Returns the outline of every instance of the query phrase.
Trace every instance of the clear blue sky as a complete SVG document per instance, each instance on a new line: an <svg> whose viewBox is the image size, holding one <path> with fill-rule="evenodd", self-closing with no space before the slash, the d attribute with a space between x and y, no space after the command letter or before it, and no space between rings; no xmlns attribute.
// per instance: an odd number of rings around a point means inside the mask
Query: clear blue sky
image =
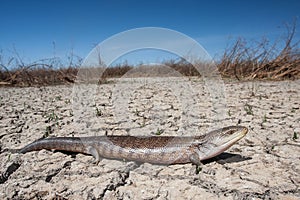
<svg viewBox="0 0 300 200"><path fill-rule="evenodd" d="M12 48L16 49L24 60L28 62L50 57L54 55L65 58L72 48L74 53L84 58L92 49L95 45L113 35L126 30L141 27L162 27L172 29L183 33L195 39L205 48L212 57L220 56L230 41L240 36L249 39L258 39L264 36L272 40L285 33L284 23L293 21L300 13L300 0L277 0L265 1L261 0L241 1L218 1L212 0L208 1L170 0L135 0L118 1L112 0L85 1L49 0L0 0L0 47L4 56L11 54ZM135 57L128 57L128 59L151 59L155 60L157 58L141 58L146 54L142 54ZM300 20L298 19L298 31L295 36L299 39Z"/></svg>

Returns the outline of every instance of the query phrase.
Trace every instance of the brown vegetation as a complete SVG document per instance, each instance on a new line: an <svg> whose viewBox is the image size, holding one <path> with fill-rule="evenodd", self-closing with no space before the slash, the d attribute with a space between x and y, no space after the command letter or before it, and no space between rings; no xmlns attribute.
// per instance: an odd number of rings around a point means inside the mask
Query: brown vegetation
<svg viewBox="0 0 300 200"><path fill-rule="evenodd" d="M258 43L254 46L248 46L246 41L242 39L238 39L232 47L225 52L218 66L219 70L223 76L228 77L235 77L238 79L246 79L250 80L257 79L269 79L273 80L292 79L296 79L300 78L300 54L299 41L292 43L296 30L294 24L291 28L287 27L288 31L288 35L284 42L284 47L280 50L276 50L277 43L273 44L272 46L268 45L268 40L265 39Z"/></svg>
<svg viewBox="0 0 300 200"><path fill-rule="evenodd" d="M288 34L281 49L277 48L279 42L271 45L266 39L259 42L253 42L249 45L244 39L237 39L235 43L225 51L220 61L216 61L218 69L221 74L224 78L236 78L239 80L245 80L262 79L273 80L296 79L300 78L300 54L299 41L292 42L296 32L295 24L291 27L287 26ZM56 58L43 60L33 63L25 64L17 53L15 57L9 58L5 64L4 59L0 51L0 86L6 85L13 86L23 86L52 85L70 83L75 81L78 70L81 64L82 59L78 58L75 63L73 57L70 57L68 67L62 67L61 61ZM167 66L185 76L199 76L199 73L192 64L181 58L179 61L172 60L164 62L162 66L156 66L154 70L158 75L163 70L159 67ZM137 66L130 66L126 63L124 64L111 67L105 69L101 77L99 77L99 83L105 83L106 78L121 77L130 71L133 71L139 68L141 73L146 66L145 65ZM144 75L139 73L139 76Z"/></svg>

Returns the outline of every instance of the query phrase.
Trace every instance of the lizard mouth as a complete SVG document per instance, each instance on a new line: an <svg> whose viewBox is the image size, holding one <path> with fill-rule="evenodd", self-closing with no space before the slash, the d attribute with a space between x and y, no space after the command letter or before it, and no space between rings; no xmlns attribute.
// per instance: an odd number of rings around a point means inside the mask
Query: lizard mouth
<svg viewBox="0 0 300 200"><path fill-rule="evenodd" d="M232 129L224 133L220 138L220 141L224 144L221 144L219 145L227 147L226 146L230 147L231 146L239 140L241 139L247 134L248 130L246 127L237 127L236 129Z"/></svg>
<svg viewBox="0 0 300 200"><path fill-rule="evenodd" d="M213 139L214 140L210 142L210 151L207 152L203 158L203 160L206 159L208 159L218 155L225 151L229 148L239 140L241 139L247 134L248 130L246 127L227 127L225 128L224 128L222 133L221 133Z"/></svg>

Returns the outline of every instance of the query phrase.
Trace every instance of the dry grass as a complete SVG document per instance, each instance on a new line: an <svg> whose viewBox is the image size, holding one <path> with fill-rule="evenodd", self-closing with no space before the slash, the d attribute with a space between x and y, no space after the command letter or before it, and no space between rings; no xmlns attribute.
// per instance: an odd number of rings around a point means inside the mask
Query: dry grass
<svg viewBox="0 0 300 200"><path fill-rule="evenodd" d="M14 70L0 70L0 86L28 86L51 85L55 85L75 82L79 67L58 68L54 68L53 65L39 64L34 64L19 67ZM107 83L109 82L105 79L125 76L130 77L153 76L161 76L168 75L168 72L173 72L169 69L174 69L180 74L184 76L198 76L200 75L193 65L181 59L178 63L172 60L167 62L160 66L149 66L145 65L139 66L119 65L111 67L106 68L99 79L99 83Z"/></svg>
<svg viewBox="0 0 300 200"><path fill-rule="evenodd" d="M270 45L268 40L264 39L259 42L254 42L250 45L243 39L238 39L231 48L227 49L218 65L219 70L223 76L228 77L235 77L238 79L246 79L250 80L257 79L284 80L282 79L296 79L300 78L300 54L299 41L293 42L294 37L296 32L296 20L292 26L287 25L287 35L283 42L281 43L285 43L281 49L277 47L280 42L276 43Z"/></svg>
<svg viewBox="0 0 300 200"><path fill-rule="evenodd" d="M221 75L226 78L234 78L241 80L265 79L270 80L300 79L300 54L299 41L293 42L296 31L296 22L291 27L287 26L288 33L286 38L283 42L284 46L280 49L277 48L279 42L274 44L269 44L268 40L265 39L259 42L253 42L249 44L243 39L237 39L233 46L227 49L220 60L216 62ZM77 58L76 62L72 56L67 68L62 65L60 60L55 59L47 59L33 63L25 64L17 53L15 57L8 58L5 64L3 56L0 51L0 86L28 86L51 85L70 83L74 83L82 59ZM194 67L194 66L183 59L177 61L171 60L163 63L162 66L130 66L127 64L119 65L112 67L106 68L101 77L99 77L99 83L106 83L106 78L121 77L130 74L133 76L134 72L140 72L135 74L139 76L149 76L149 73L144 73L146 67L150 67L153 72L152 76L158 76L166 72L166 69L163 65L167 66L185 76L200 76L199 72ZM13 68L12 71L8 69Z"/></svg>
<svg viewBox="0 0 300 200"><path fill-rule="evenodd" d="M64 69L60 69L58 70L50 69L33 69L21 70L17 70L6 72L0 72L1 85L22 86L26 86L47 85L55 85L67 83L73 83L75 79L77 73L77 69L75 68L68 68Z"/></svg>

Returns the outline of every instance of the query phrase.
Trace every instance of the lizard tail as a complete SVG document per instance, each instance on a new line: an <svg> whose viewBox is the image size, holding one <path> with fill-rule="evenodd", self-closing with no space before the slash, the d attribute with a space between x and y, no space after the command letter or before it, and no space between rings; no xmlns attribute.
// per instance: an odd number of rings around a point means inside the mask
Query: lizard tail
<svg viewBox="0 0 300 200"><path fill-rule="evenodd" d="M55 137L51 138L41 139L35 141L32 143L27 145L23 148L18 151L23 154L32 151L36 151L44 149L49 150L53 150L51 149L57 150L75 152L83 153L87 153L86 148L81 139L82 138L76 137Z"/></svg>

